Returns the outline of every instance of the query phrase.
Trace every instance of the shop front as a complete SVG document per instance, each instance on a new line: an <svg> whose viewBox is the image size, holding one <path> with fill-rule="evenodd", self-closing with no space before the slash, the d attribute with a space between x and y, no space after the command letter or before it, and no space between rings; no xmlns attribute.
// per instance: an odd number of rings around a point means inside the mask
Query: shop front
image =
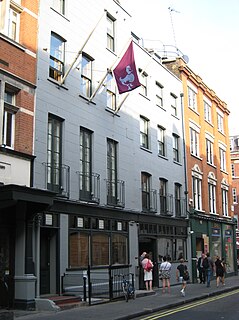
<svg viewBox="0 0 239 320"><path fill-rule="evenodd" d="M211 257L214 262L217 256L225 259L227 271L228 276L237 273L236 258L236 243L235 224L233 219L225 219L217 217L212 217L197 213L190 215L190 227L193 232L191 237L192 257L192 264L193 282L198 282L197 265L197 259L202 255L200 254L209 252Z"/></svg>

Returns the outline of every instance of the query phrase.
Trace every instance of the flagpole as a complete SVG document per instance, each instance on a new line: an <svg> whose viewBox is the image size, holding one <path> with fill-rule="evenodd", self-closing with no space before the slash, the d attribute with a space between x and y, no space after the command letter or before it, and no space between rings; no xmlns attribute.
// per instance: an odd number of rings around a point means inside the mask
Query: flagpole
<svg viewBox="0 0 239 320"><path fill-rule="evenodd" d="M90 103L95 96L99 89L103 83L108 74L111 72L113 67L117 62L120 58L122 54L125 50L126 45L128 45L128 44L132 39L131 37L127 42L123 49L121 51L117 58L113 63L110 68L107 68L107 71L99 83L95 90L92 94L90 98L88 100Z"/></svg>
<svg viewBox="0 0 239 320"><path fill-rule="evenodd" d="M78 52L75 58L71 64L69 68L66 72L61 81L60 84L61 85L63 84L66 78L70 72L78 58L82 52L85 46L93 33L97 27L101 20L105 15L105 11L106 13L107 11L105 8L104 12L92 30L86 39L80 50Z"/></svg>

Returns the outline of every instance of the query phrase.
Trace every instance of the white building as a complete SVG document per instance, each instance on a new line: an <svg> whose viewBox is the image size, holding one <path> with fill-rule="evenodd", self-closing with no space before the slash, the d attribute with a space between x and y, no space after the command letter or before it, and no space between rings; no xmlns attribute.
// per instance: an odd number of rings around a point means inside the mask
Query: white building
<svg viewBox="0 0 239 320"><path fill-rule="evenodd" d="M138 258L143 251L151 252L154 263L154 286L158 286L157 265L160 256L169 255L173 263L172 282L175 282L175 269L180 256L190 259L187 255L187 227L184 141L183 137L182 92L182 82L166 69L161 63L160 57L142 47L140 39L135 36L138 30L133 30L130 13L126 12L116 0L97 1L52 1L40 1L39 18L35 128L33 190L56 192L54 202L47 210L39 208L39 213L34 219L39 224L29 224L32 234L32 241L27 242L25 259L29 259L33 262L36 281L36 291L32 290L27 299L31 300L44 294L52 294L61 293L65 283L66 276L82 274L87 267L103 270L111 266L121 266L134 273L137 287L143 286ZM115 81L110 71L119 61L132 39L136 65L142 86L127 94L118 95Z"/></svg>
<svg viewBox="0 0 239 320"><path fill-rule="evenodd" d="M117 95L116 83L108 69L112 69L118 62L132 39L130 16L118 2L112 0L98 3L73 1L69 2L55 1L51 3L42 2L40 7L39 32L38 73L36 108L35 141L35 163L34 186L40 189L47 189L56 192L57 196L51 209L42 215L40 247L45 259L41 256L41 267L37 276L42 280L38 289L39 294L60 292L60 278L66 271L70 273L85 269L89 264L92 268L117 264L128 265L138 278L139 272L138 257L142 251L151 251L154 262L158 262L158 255L169 255L173 261L177 261L179 253L186 255L187 224L185 202L185 178L181 97L182 87L181 82L162 65L159 57L142 48L137 37L133 36L135 60L142 86L127 94ZM155 280L154 286L158 284L155 267ZM136 284L142 286L136 277Z"/></svg>

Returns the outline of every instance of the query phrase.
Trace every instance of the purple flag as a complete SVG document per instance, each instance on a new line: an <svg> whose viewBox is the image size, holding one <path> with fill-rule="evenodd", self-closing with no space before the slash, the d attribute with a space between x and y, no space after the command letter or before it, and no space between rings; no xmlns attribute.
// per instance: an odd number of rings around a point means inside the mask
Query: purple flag
<svg viewBox="0 0 239 320"><path fill-rule="evenodd" d="M131 91L135 89L141 85L139 81L136 68L135 63L133 48L133 42L132 40L128 48L118 64L113 71L116 81L118 88L119 94Z"/></svg>

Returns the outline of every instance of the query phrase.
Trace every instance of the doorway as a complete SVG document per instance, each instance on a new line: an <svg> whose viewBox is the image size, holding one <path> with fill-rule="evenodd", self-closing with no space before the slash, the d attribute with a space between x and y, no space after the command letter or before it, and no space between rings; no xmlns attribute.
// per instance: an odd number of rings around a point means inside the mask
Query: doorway
<svg viewBox="0 0 239 320"><path fill-rule="evenodd" d="M150 257L151 258L154 265L153 272L153 287L157 287L159 286L158 275L158 267L157 254L156 241L155 239L145 238L139 241L139 256L144 252L145 252L149 253ZM143 290L144 288L145 290L144 275L144 271L142 267L140 265L139 274L139 289Z"/></svg>
<svg viewBox="0 0 239 320"><path fill-rule="evenodd" d="M52 228L41 228L40 237L40 295L55 294L56 292L56 279L57 275L56 268L56 245L57 231Z"/></svg>

